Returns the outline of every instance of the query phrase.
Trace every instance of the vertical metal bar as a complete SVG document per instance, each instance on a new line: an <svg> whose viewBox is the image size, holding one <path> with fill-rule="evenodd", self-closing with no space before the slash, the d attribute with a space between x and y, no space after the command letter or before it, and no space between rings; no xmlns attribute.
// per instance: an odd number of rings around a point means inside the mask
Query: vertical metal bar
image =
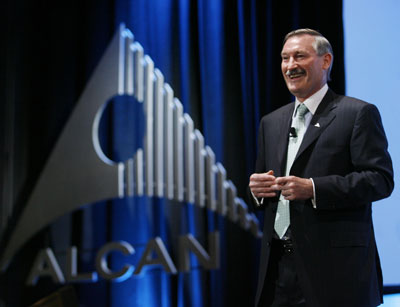
<svg viewBox="0 0 400 307"><path fill-rule="evenodd" d="M119 198L123 198L125 195L125 190L124 188L125 184L124 180L125 182L125 167L124 163L120 162L118 164L118 196Z"/></svg>
<svg viewBox="0 0 400 307"><path fill-rule="evenodd" d="M166 195L169 200L174 198L174 144L173 119L174 109L175 107L173 101L173 91L169 84L164 84L164 157L165 175L164 180L166 187Z"/></svg>
<svg viewBox="0 0 400 307"><path fill-rule="evenodd" d="M126 56L125 58L126 50L126 36L129 31L130 30L126 31L125 26L121 24L120 29L119 41L118 68L118 93L119 95L123 95L125 91L125 68L126 62L125 64Z"/></svg>
<svg viewBox="0 0 400 307"><path fill-rule="evenodd" d="M216 168L217 166L217 211L220 215L225 216L227 211L226 196L225 182L226 180L226 171L222 164L221 163L217 163Z"/></svg>
<svg viewBox="0 0 400 307"><path fill-rule="evenodd" d="M232 222L236 222L237 220L237 211L236 206L237 208L236 199L237 191L235 185L229 180L227 182L229 186L227 190L228 206L228 216L229 218Z"/></svg>
<svg viewBox="0 0 400 307"><path fill-rule="evenodd" d="M205 205L205 157L204 142L204 138L200 131L196 129L194 132L195 148L194 147L195 170L195 204L200 207L204 207Z"/></svg>
<svg viewBox="0 0 400 307"><path fill-rule="evenodd" d="M138 149L134 158L134 162L135 178L134 183L135 191L135 195L139 196L143 196L144 192L144 187L143 168L143 151L142 149Z"/></svg>
<svg viewBox="0 0 400 307"><path fill-rule="evenodd" d="M184 141L185 149L184 153L185 169L184 167L185 173L185 201L194 204L195 200L194 181L194 169L195 171L194 162L194 134L193 136L194 125L193 121L189 115L185 113L184 118L185 125L184 126Z"/></svg>
<svg viewBox="0 0 400 307"><path fill-rule="evenodd" d="M128 95L133 95L134 93L134 82L133 84L134 76L133 78L134 70L134 55L132 50L132 46L134 38L133 34L128 30L125 30L126 34L125 53L125 79L124 77L125 84L125 93Z"/></svg>
<svg viewBox="0 0 400 307"><path fill-rule="evenodd" d="M244 199L238 198L236 198L235 201L237 205L237 209L239 218L239 223L241 227L245 230L248 230L249 228L249 223L250 217L248 213L248 209L247 206L243 200Z"/></svg>
<svg viewBox="0 0 400 307"><path fill-rule="evenodd" d="M206 153L205 158L205 167L206 189L206 204L208 209L212 211L216 211L215 192L215 155L211 148L207 145L205 148Z"/></svg>
<svg viewBox="0 0 400 307"><path fill-rule="evenodd" d="M134 194L134 161L132 157L125 162L125 189L127 196L133 196Z"/></svg>
<svg viewBox="0 0 400 307"><path fill-rule="evenodd" d="M134 93L135 97L139 102L143 102L144 96L144 86L143 81L144 77L143 60L144 53L143 48L138 42L134 42L131 46L132 52L133 50L134 60L134 72L133 76L134 80L133 85L134 83Z"/></svg>
<svg viewBox="0 0 400 307"><path fill-rule="evenodd" d="M184 197L183 198L184 192L183 194L184 189L183 182L184 173L183 152L183 107L180 101L176 98L174 98L174 106L175 104L174 113L174 199L178 201L183 201Z"/></svg>
<svg viewBox="0 0 400 307"><path fill-rule="evenodd" d="M226 181L225 181L223 185L223 187L225 195L225 208L226 208L224 213L223 216L224 216L228 215L229 201L229 190L231 185L230 182Z"/></svg>
<svg viewBox="0 0 400 307"><path fill-rule="evenodd" d="M153 88L154 72L154 64L149 56L145 55L144 60L144 105L146 117L146 126L145 149L145 185L146 195L150 197L154 194L154 150L154 127L153 123L154 111Z"/></svg>
<svg viewBox="0 0 400 307"><path fill-rule="evenodd" d="M154 92L154 103L155 101L154 109L155 116L154 125L154 156L155 194L158 197L163 197L164 195L164 143L163 145L164 137L163 133L164 127L164 108L163 93L164 77L161 72L156 68L154 72L155 77Z"/></svg>

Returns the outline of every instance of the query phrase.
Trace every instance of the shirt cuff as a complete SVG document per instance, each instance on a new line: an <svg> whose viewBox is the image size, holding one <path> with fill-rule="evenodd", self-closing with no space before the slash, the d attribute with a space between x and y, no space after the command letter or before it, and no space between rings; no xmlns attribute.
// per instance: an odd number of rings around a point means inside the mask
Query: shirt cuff
<svg viewBox="0 0 400 307"><path fill-rule="evenodd" d="M260 199L255 196L251 190L250 191L252 196L257 206L261 206L263 204L264 198L262 198Z"/></svg>
<svg viewBox="0 0 400 307"><path fill-rule="evenodd" d="M315 186L314 182L312 178L310 178L311 182L312 182L313 190L313 198L311 200L314 210L315 209L317 208L316 203L316 199Z"/></svg>

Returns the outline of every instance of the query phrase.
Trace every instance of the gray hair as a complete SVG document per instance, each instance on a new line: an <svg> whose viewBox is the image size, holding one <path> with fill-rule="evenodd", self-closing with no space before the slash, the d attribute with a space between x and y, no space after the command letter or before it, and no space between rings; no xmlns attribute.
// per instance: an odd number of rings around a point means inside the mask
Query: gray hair
<svg viewBox="0 0 400 307"><path fill-rule="evenodd" d="M313 44L312 45L318 56L322 56L328 53L332 55L332 59L331 64L327 72L327 76L329 81L331 80L330 76L332 68L333 62L333 52L332 47L328 40L319 32L315 30L307 28L303 28L305 29L298 29L290 32L284 37L283 46L289 38L296 36L306 35L310 35L314 37L315 39Z"/></svg>

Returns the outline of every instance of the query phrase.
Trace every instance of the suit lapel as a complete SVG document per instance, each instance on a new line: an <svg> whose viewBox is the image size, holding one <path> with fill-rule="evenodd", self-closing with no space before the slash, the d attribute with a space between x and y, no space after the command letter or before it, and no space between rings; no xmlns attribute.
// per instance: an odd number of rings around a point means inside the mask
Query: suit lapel
<svg viewBox="0 0 400 307"><path fill-rule="evenodd" d="M284 141L278 142L277 146L278 162L280 167L279 172L280 170L280 174L274 174L277 176L283 176L286 165L286 158L288 145L288 141L289 137L288 137L292 121L292 117L294 110L295 103L293 102L282 115L280 119L279 120L280 130L280 134L278 135L282 136L282 139Z"/></svg>
<svg viewBox="0 0 400 307"><path fill-rule="evenodd" d="M312 119L301 144L293 164L294 164L300 155L312 144L329 125L336 116L332 110L336 108L335 100L336 96L330 89L324 97L317 109Z"/></svg>

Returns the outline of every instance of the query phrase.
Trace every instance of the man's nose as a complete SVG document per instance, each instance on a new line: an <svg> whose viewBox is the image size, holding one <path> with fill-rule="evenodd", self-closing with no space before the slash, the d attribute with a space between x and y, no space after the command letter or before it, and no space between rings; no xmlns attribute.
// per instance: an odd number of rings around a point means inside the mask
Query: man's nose
<svg viewBox="0 0 400 307"><path fill-rule="evenodd" d="M297 67L297 61L292 57L290 57L287 64L287 68L290 70Z"/></svg>

